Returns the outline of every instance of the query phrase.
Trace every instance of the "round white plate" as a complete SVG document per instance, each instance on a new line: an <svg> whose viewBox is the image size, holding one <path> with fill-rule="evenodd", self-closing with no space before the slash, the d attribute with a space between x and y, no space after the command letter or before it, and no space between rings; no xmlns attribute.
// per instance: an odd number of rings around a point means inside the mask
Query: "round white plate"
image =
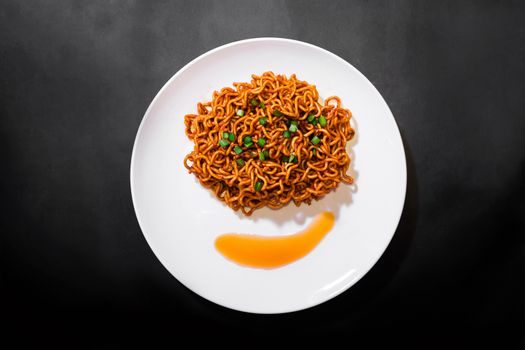
<svg viewBox="0 0 525 350"><path fill-rule="evenodd" d="M281 313L303 309L319 304L345 291L369 271L387 247L397 227L404 203L406 187L406 167L404 151L400 135L391 111L374 86L354 67L339 57L321 48L298 41L276 38L259 38L235 42L216 48L196 58L173 76L158 93L147 110L137 133L131 161L131 191L136 214L144 236L158 258L171 274L191 290L209 300L229 308L253 313ZM353 160L351 170L356 179L356 186L340 185L336 191L310 206L304 205L297 207L293 204L279 210L259 209L250 218L233 211L217 199L183 167L183 157L194 148L184 133L184 115L196 112L197 102L210 100L213 91L238 81L251 81L251 74L261 74L266 71L289 75L294 74L316 86L322 99L335 94L340 96L345 107L352 111L356 137L348 146ZM224 258L214 247L215 238L224 233L247 233L265 235L286 235L302 230L324 209L334 212L336 219L334 227L313 251L303 258L283 267L274 269L259 269L240 266Z"/></svg>

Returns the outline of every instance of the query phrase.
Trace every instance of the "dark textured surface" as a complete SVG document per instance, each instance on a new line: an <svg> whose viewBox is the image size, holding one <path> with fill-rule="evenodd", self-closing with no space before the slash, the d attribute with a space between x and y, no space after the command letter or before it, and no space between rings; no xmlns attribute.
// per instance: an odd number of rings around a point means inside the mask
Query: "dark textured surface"
<svg viewBox="0 0 525 350"><path fill-rule="evenodd" d="M124 341L134 344L166 338L174 345L183 334L203 336L223 332L225 340L235 341L238 333L248 335L254 341L285 333L297 339L343 335L350 344L416 345L422 348L453 348L462 345L486 345L504 348L525 348L525 6L518 1L441 2L403 1L387 2L323 1L1 1L0 6L0 123L2 216L0 246L0 280L2 317L10 322L4 333L23 332L17 340L64 342L112 348ZM313 309L283 315L265 316L240 313L213 304L188 291L161 266L144 240L134 214L129 189L129 163L136 130L147 106L166 80L194 57L229 41L260 36L275 36L297 39L321 46L348 60L374 83L391 108L401 130L407 153L409 186L403 218L391 244L377 265L349 291Z"/></svg>

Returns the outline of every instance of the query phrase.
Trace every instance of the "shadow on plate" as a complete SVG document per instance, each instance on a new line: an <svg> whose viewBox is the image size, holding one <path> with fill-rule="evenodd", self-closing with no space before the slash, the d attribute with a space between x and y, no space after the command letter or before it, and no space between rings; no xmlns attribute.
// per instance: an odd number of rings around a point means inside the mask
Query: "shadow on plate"
<svg viewBox="0 0 525 350"><path fill-rule="evenodd" d="M388 247L380 258L367 274L360 279L356 284L340 295L318 306L311 309L304 310L305 313L317 314L318 311L334 313L345 313L358 311L367 305L369 301L377 297L389 284L396 274L407 255L415 234L418 216L418 185L415 164L411 148L406 142L401 130L402 139L405 151L407 168L407 188L404 207L397 229Z"/></svg>

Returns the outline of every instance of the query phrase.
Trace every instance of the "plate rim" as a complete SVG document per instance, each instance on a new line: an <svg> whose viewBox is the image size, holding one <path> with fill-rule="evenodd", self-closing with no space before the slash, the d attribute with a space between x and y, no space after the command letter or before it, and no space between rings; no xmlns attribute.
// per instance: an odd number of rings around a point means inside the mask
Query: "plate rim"
<svg viewBox="0 0 525 350"><path fill-rule="evenodd" d="M174 278L186 288L200 297L222 307L237 311L258 314L282 314L306 310L324 303L333 299L348 290L370 272L384 254L391 242L398 228L406 202L406 198L408 182L406 152L400 130L397 122L390 108L382 95L376 87L368 78L355 67L343 58L332 52L319 46L299 40L279 37L264 36L245 39L229 42L206 51L188 62L167 80L156 94L145 111L138 128L134 139L130 162L130 189L133 207L141 232L156 258L167 271ZM217 52L234 46L261 41L282 42L305 46L331 56L345 65L360 76L377 94L381 102L388 111L393 122L395 136L399 141L400 147L403 157L403 165L399 167L402 172L402 182L403 186L402 195L402 201L398 211L395 216L395 224L393 232L389 233L388 239L385 239L384 245L380 250L380 254L371 259L372 263L359 274L350 281L326 298L319 300L314 303L298 308L290 308L279 311L251 311L222 304L203 296L195 291L173 275L169 269L159 257L152 245L151 239L144 229L143 219L137 208L137 204L134 192L135 183L134 178L134 172L138 143L146 123L156 102L172 82L179 76L196 63Z"/></svg>

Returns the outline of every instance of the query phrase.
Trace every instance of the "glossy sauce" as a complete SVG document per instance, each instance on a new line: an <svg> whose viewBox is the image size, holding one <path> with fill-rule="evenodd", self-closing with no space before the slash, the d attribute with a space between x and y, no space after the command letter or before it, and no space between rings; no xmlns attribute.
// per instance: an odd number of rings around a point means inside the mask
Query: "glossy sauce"
<svg viewBox="0 0 525 350"><path fill-rule="evenodd" d="M215 242L216 249L227 258L241 265L258 268L274 268L282 266L297 260L303 257L313 250L323 238L331 229L334 223L334 215L329 212L321 212L305 230L291 235L283 236L276 236L272 237L247 234L225 234L218 237Z"/></svg>

